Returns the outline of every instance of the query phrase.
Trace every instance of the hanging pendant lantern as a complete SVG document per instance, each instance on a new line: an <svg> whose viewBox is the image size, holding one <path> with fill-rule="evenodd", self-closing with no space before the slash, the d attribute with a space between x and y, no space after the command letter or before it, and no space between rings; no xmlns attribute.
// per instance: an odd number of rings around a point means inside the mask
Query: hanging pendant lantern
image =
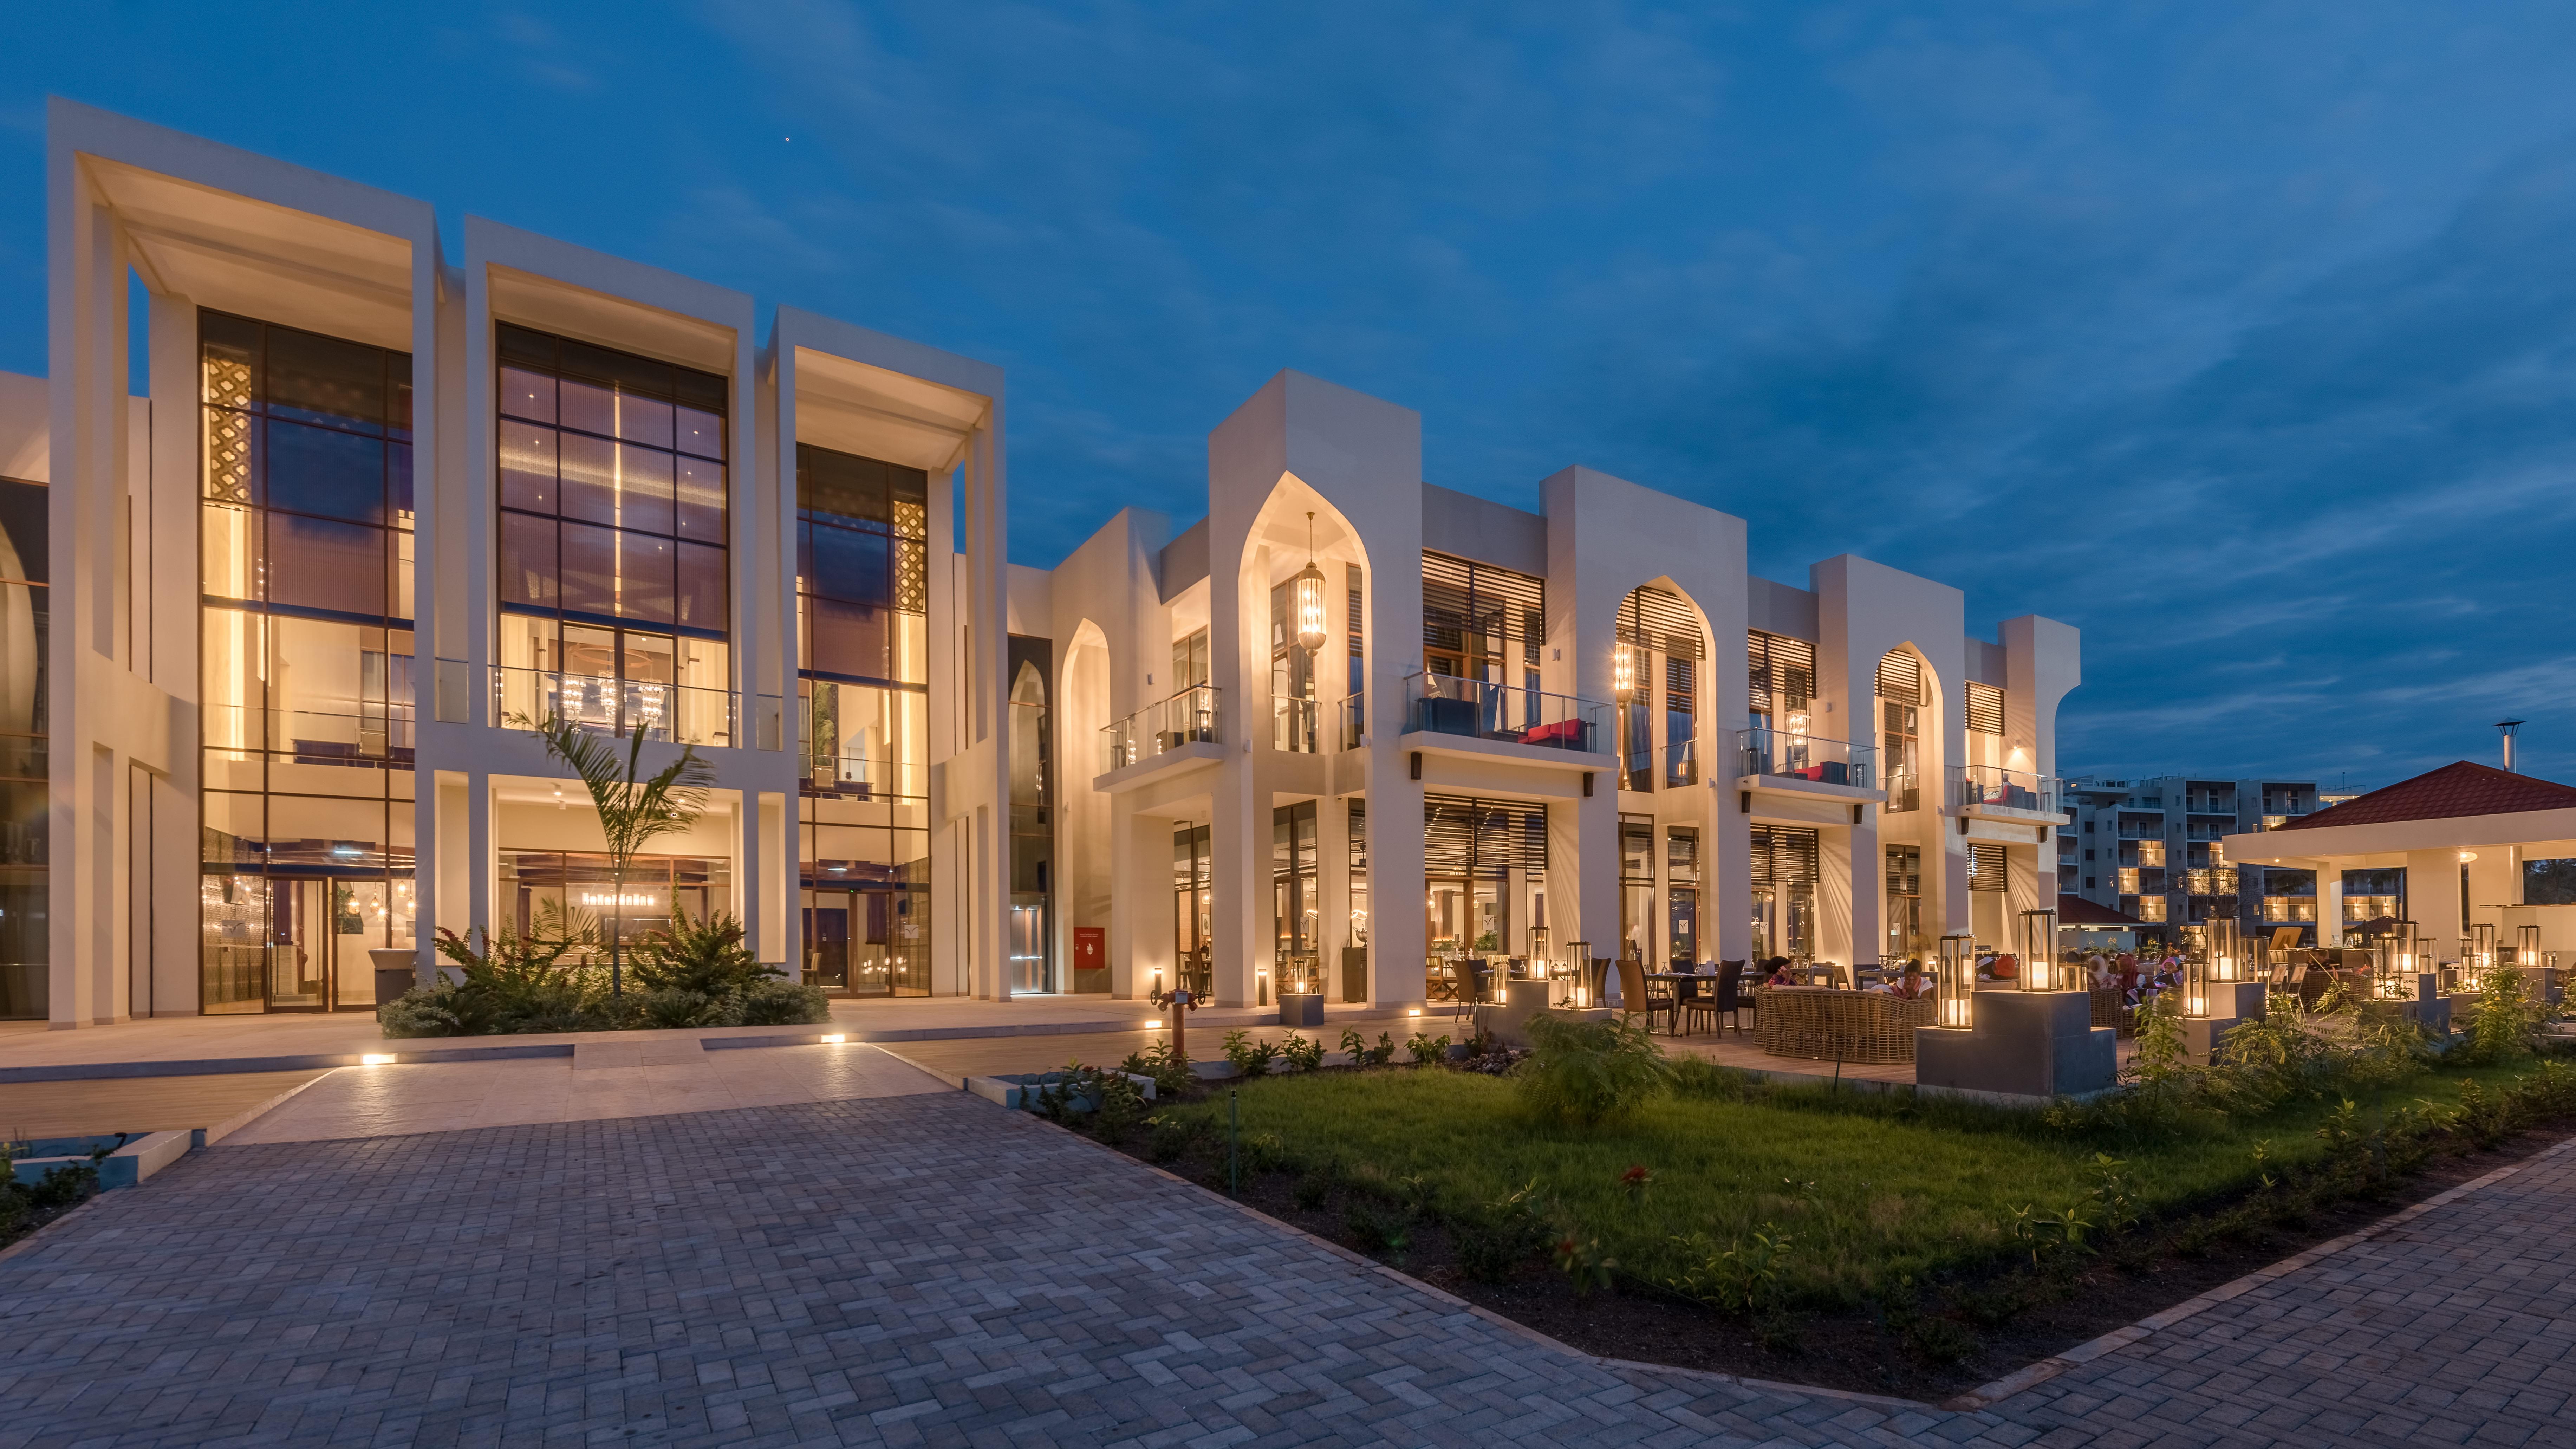
<svg viewBox="0 0 2576 1449"><path fill-rule="evenodd" d="M1325 601L1326 579L1315 558L1313 547L1313 514L1311 510L1307 515L1309 526L1309 564L1293 578L1292 595L1296 641L1310 655L1320 653L1328 639Z"/></svg>

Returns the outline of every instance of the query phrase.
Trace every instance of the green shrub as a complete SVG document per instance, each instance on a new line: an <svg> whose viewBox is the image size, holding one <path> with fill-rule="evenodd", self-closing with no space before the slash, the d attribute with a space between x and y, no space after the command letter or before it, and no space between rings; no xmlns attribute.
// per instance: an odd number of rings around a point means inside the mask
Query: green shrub
<svg viewBox="0 0 2576 1449"><path fill-rule="evenodd" d="M1167 1037L1140 1053L1132 1053L1120 1063L1122 1071L1153 1078L1159 1099L1179 1097L1197 1079L1185 1055Z"/></svg>
<svg viewBox="0 0 2576 1449"><path fill-rule="evenodd" d="M48 1171L35 1183L26 1185L27 1199L31 1206L39 1208L68 1206L84 1199L96 1191L99 1173L94 1161L55 1168Z"/></svg>
<svg viewBox="0 0 2576 1449"><path fill-rule="evenodd" d="M1319 1069L1325 1050L1320 1040L1310 1040L1292 1031L1280 1047L1280 1054L1293 1070L1306 1071Z"/></svg>
<svg viewBox="0 0 2576 1449"><path fill-rule="evenodd" d="M1223 1052L1227 1060L1239 1074L1249 1077L1265 1076L1281 1053L1276 1045L1253 1037L1249 1031L1239 1028L1228 1032L1224 1040Z"/></svg>
<svg viewBox="0 0 2576 1449"><path fill-rule="evenodd" d="M738 992L735 1014L742 1025L778 1025L819 1024L831 1021L830 1001L821 988L771 975L745 984Z"/></svg>
<svg viewBox="0 0 2576 1449"><path fill-rule="evenodd" d="M2516 969L2494 968L2487 973L2468 1022L2468 1043L2454 1054L2471 1064L2492 1064L2532 1054L2541 1024L2548 1018L2548 1007L2537 999L2528 978Z"/></svg>
<svg viewBox="0 0 2576 1449"><path fill-rule="evenodd" d="M1405 1044L1416 1066L1426 1065L1441 1059L1445 1054L1451 1038L1444 1034L1435 1038L1424 1031L1417 1030Z"/></svg>
<svg viewBox="0 0 2576 1449"><path fill-rule="evenodd" d="M1622 1016L1584 1022L1541 1010L1528 1018L1527 1027L1534 1055L1515 1072L1520 1100L1537 1116L1571 1125L1593 1126L1627 1117L1673 1086L1674 1068L1644 1027Z"/></svg>
<svg viewBox="0 0 2576 1449"><path fill-rule="evenodd" d="M1147 1119L1149 1134L1147 1151L1150 1159L1157 1163L1167 1163L1177 1160L1186 1154L1196 1137L1199 1124L1180 1120L1164 1114Z"/></svg>
<svg viewBox="0 0 2576 1449"><path fill-rule="evenodd" d="M675 909L669 922L646 933L635 942L625 965L633 984L647 991L686 991L719 1001L762 981L780 979L745 947L742 922L726 912L713 912L692 922L685 911Z"/></svg>
<svg viewBox="0 0 2576 1449"><path fill-rule="evenodd" d="M1146 1116L1148 1108L1141 1089L1123 1072L1104 1073L1099 1086L1099 1104L1093 1118L1093 1129L1100 1139L1114 1144L1124 1142Z"/></svg>
<svg viewBox="0 0 2576 1449"><path fill-rule="evenodd" d="M394 1039L452 1036L462 1034L463 1024L457 1005L458 988L443 983L429 988L417 988L376 1008L383 1036Z"/></svg>
<svg viewBox="0 0 2576 1449"><path fill-rule="evenodd" d="M731 997L712 997L702 992L681 988L662 988L631 993L644 1026L660 1029L696 1028L737 1025L740 1020Z"/></svg>

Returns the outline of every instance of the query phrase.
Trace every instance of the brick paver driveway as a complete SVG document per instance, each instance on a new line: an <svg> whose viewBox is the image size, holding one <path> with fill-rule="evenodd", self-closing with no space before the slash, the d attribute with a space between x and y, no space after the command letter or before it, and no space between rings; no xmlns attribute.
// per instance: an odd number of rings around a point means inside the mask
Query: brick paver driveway
<svg viewBox="0 0 2576 1449"><path fill-rule="evenodd" d="M447 1443L1403 1444L2260 1443L2265 1418L2220 1416L2207 1395L2254 1351L2240 1341L2336 1308L2321 1289L2267 1317L2213 1313L1980 1414L1947 1414L1600 1364L1533 1339L1036 1122L958 1093L233 1149L198 1154L138 1191L111 1194L0 1267L0 1444ZM2484 1268L2527 1316L2493 1325L2471 1312L2422 1336L2486 1371L2518 1352L2534 1359L2509 1389L2422 1412L2413 1443L2515 1423L2525 1443L2559 1432L2530 1392L2554 1370L2568 1259L2553 1244ZM2295 1426L2303 1443L2350 1443L2370 1432L2326 1423L2365 1360L2328 1368L2290 1337L2274 1383L2324 1392ZM2394 1396L2432 1375L2399 1365L2377 1375ZM2450 1298L2442 1284L2408 1280L2387 1290ZM2567 1200L2564 1172L2527 1209ZM2476 1199L2454 1206L2510 1228ZM2224 1331L2224 1363L2199 1339Z"/></svg>

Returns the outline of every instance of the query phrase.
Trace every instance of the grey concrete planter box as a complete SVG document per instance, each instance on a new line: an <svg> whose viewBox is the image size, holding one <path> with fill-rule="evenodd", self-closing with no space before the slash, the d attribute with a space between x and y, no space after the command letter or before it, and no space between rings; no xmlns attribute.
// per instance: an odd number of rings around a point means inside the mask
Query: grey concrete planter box
<svg viewBox="0 0 2576 1449"><path fill-rule="evenodd" d="M1288 1027L1321 1028L1324 1023L1324 998L1321 993L1309 992L1281 993L1278 999L1279 1024Z"/></svg>
<svg viewBox="0 0 2576 1449"><path fill-rule="evenodd" d="M966 1080L967 1091L1014 1110L1037 1110L1041 1089L1067 1080L1062 1071L971 1077ZM1151 1077L1128 1073L1120 1073L1138 1087L1143 1098L1149 1102L1156 1099L1156 1085ZM1098 1109L1099 1100L1096 1091L1072 1098L1068 1104L1070 1110L1087 1113Z"/></svg>
<svg viewBox="0 0 2576 1449"><path fill-rule="evenodd" d="M1916 1036L1916 1082L1921 1086L2035 1099L2084 1096L2114 1087L2117 1075L2116 1030L2091 1026L2091 993L1998 990L1976 992L1971 1030L1919 1027Z"/></svg>

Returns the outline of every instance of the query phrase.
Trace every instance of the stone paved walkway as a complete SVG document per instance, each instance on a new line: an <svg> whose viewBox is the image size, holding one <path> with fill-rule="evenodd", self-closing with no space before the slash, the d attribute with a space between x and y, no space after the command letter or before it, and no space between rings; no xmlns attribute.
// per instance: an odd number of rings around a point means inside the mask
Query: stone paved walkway
<svg viewBox="0 0 2576 1449"><path fill-rule="evenodd" d="M0 1449L23 1445L630 1443L989 1445L2253 1444L2277 1421L2295 1444L2366 1443L2372 1415L2418 1413L2410 1442L2567 1442L2556 1398L2569 1258L2535 1229L2576 1193L2567 1164L2420 1218L2426 1243L2372 1245L2275 1285L1979 1414L1953 1414L1599 1363L1551 1346L1083 1142L959 1093L210 1150L86 1209L0 1266ZM2452 1240L2472 1221L2512 1245L2481 1260L2477 1303L2413 1271L2412 1252L2458 1267ZM2225 1375L2261 1353L2280 1404L2231 1415ZM2407 1332L2454 1365L2374 1368ZM2419 1383L2452 1397L2382 1406Z"/></svg>

